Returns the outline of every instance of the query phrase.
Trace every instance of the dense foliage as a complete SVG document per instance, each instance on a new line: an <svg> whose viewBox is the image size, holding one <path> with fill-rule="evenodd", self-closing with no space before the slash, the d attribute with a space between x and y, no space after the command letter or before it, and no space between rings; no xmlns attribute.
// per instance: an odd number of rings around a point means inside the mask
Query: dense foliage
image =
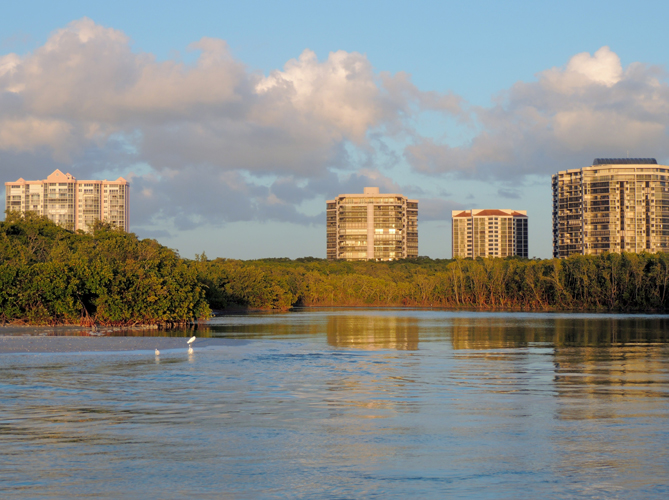
<svg viewBox="0 0 669 500"><path fill-rule="evenodd" d="M669 254L606 254L599 256L575 256L562 260L495 259L435 260L427 258L389 262L332 262L314 258L243 261L224 259L208 260L203 253L193 261L180 258L176 253L153 240L139 240L136 236L99 223L92 234L73 233L33 214L8 213L5 221L0 223L0 322L19 321L35 324L59 323L119 325L146 324L174 325L208 317L213 309L263 309L286 310L294 306L394 306L542 310L668 311Z"/></svg>
<svg viewBox="0 0 669 500"><path fill-rule="evenodd" d="M238 305L252 308L285 309L292 305L315 306L397 306L482 308L486 309L667 311L669 278L669 254L638 254L624 253L595 256L573 256L567 259L528 260L515 258L501 259L434 260L427 258L390 262L330 262L319 259L272 259L245 261L219 259L207 261L203 254L197 262L200 278L207 287L207 298L214 309Z"/></svg>
<svg viewBox="0 0 669 500"><path fill-rule="evenodd" d="M116 325L153 324L169 325L182 323L209 316L210 310L204 298L204 292L192 263L180 258L176 253L152 240L140 240L133 234L99 223L92 234L74 233L61 228L47 219L31 214L7 213L5 221L0 223L0 321L22 321L35 324L59 323Z"/></svg>

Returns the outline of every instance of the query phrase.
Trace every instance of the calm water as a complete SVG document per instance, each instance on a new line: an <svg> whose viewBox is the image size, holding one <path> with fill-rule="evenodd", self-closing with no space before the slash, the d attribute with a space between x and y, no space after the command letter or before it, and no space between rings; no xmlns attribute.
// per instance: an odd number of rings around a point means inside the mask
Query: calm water
<svg viewBox="0 0 669 500"><path fill-rule="evenodd" d="M669 488L669 316L518 314L391 310L310 310L278 315L254 315L219 317L197 335L248 340L227 346L199 348L190 357L184 349L164 351L158 360L148 351L114 353L0 354L0 497L5 498L440 498L668 498Z"/></svg>

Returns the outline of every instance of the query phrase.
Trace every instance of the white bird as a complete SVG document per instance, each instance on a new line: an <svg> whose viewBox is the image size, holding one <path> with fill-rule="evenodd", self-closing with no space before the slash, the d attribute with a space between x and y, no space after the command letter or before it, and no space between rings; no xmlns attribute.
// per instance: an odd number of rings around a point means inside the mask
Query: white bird
<svg viewBox="0 0 669 500"><path fill-rule="evenodd" d="M155 351L155 355L158 356L159 356L160 353L158 349L156 347Z"/></svg>
<svg viewBox="0 0 669 500"><path fill-rule="evenodd" d="M196 339L196 336L192 336L187 342L188 346L188 353L191 354L193 353L192 344Z"/></svg>

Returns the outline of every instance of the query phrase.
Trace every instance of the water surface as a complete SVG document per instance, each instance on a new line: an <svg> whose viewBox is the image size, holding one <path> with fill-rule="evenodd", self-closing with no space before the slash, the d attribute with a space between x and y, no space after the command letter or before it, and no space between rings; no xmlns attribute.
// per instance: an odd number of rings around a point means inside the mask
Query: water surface
<svg viewBox="0 0 669 500"><path fill-rule="evenodd" d="M9 498L491 498L665 498L669 493L669 316L580 315L396 310L304 310L287 314L224 316L197 330L198 338L225 338L225 343L202 343L191 356L179 345L162 350L158 359L150 350L0 354L0 497ZM174 337L192 332L169 332Z"/></svg>

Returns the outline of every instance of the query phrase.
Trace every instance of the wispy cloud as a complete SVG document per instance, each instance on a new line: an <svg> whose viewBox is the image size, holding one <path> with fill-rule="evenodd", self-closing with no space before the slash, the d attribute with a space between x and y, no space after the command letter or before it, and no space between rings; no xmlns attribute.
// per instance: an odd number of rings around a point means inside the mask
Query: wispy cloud
<svg viewBox="0 0 669 500"><path fill-rule="evenodd" d="M618 56L607 47L603 47L593 54L583 53L573 56L565 67L549 69L538 74L535 82L520 82L498 95L493 107L480 107L471 109L480 130L468 145L453 147L426 137L407 147L404 154L415 170L429 174L455 173L465 177L509 180L531 174L548 174L562 168L583 166L596 156L625 156L628 151L640 156L655 156L666 158L669 154L669 90L664 69L635 62L624 69Z"/></svg>
<svg viewBox="0 0 669 500"><path fill-rule="evenodd" d="M514 199L520 199L520 194L521 194L519 189L509 188L502 188L498 189L498 195L503 198Z"/></svg>

